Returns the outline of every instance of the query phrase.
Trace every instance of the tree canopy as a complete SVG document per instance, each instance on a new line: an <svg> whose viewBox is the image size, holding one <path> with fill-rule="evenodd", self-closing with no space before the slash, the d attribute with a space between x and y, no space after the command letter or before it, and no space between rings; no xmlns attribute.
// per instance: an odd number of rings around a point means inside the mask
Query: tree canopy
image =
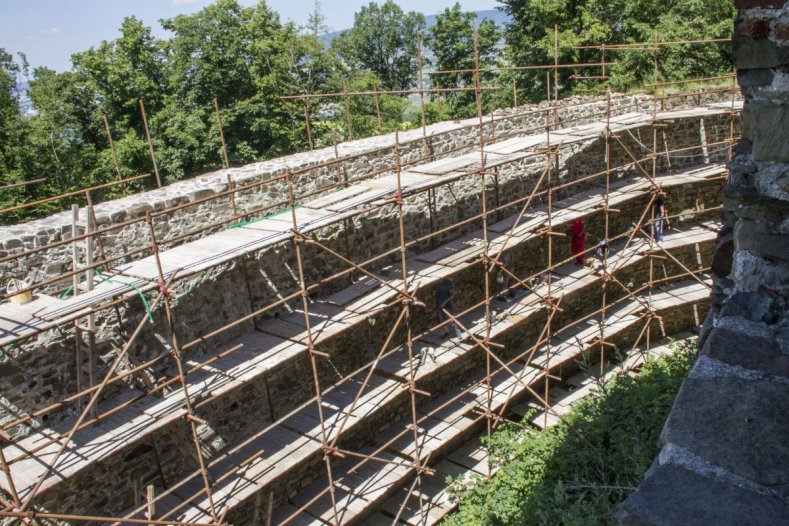
<svg viewBox="0 0 789 526"><path fill-rule="evenodd" d="M412 11L406 13L392 0L387 0L382 6L372 2L356 13L353 28L342 32L336 41L334 47L345 64L352 69L365 70L374 73L380 81L382 88L389 90L404 90L413 86L418 67L417 60L417 32L423 30L425 23L424 15Z"/></svg>
<svg viewBox="0 0 789 526"><path fill-rule="evenodd" d="M223 156L214 103L220 108L230 164L237 165L309 148L305 116L310 118L310 140L317 148L352 137L356 138L421 125L418 97L392 94L283 100L284 95L334 92L412 89L418 85L417 34L421 35L425 84L429 87L473 87L475 77L469 72L435 75L430 70L461 70L474 68L473 13L464 12L458 3L438 14L429 29L423 14L404 11L392 0L364 5L355 15L353 27L330 39L319 1L301 26L283 21L264 0L246 8L237 0L219 0L194 13L159 21L171 36L161 40L143 21L133 16L122 20L119 37L73 55L71 71L59 72L43 67L30 68L24 55L0 51L0 186L46 177L45 183L0 190L0 208L117 179L104 121L106 115L123 178L153 171L139 103L143 100L160 171L166 183L223 167ZM480 66L553 64L553 24L558 23L560 62L599 62L601 51L578 49L579 45L648 42L657 36L661 40L704 39L728 36L734 12L728 0L571 0L502 0L502 8L512 19L504 29L487 19L477 22ZM599 66L561 70L560 96L605 89L626 90L640 87L655 80L652 50L608 51L604 60L618 62L607 69L608 83L572 81L571 74L600 75ZM732 64L728 45L666 46L657 53L659 81L729 72ZM480 82L500 88L498 92L486 92L482 100L485 111L512 104L513 78L518 82L520 101L539 101L545 96L545 71L483 71ZM427 122L475 115L475 93L469 91L426 97ZM35 209L2 214L0 222L12 222L65 207L63 201ZM151 179L105 189L96 201L154 185ZM28 77L32 111L21 114L19 79Z"/></svg>
<svg viewBox="0 0 789 526"><path fill-rule="evenodd" d="M651 42L656 37L661 41L694 40L726 37L730 35L734 13L733 3L724 0L502 0L502 8L513 20L506 30L506 55L511 63L521 65L554 63L554 25L559 24L559 63L595 63L617 61L605 72L610 76L609 87L614 90L628 90L652 82L696 77L732 71L731 45L681 46L662 47L658 53L658 79L654 75L654 58L651 50L609 51L604 55L600 49L579 49L574 46L640 43ZM559 81L560 92L567 95L585 86L571 79L572 75L601 76L601 67L593 66L561 70ZM530 71L517 75L529 100L539 100L545 93L545 72Z"/></svg>

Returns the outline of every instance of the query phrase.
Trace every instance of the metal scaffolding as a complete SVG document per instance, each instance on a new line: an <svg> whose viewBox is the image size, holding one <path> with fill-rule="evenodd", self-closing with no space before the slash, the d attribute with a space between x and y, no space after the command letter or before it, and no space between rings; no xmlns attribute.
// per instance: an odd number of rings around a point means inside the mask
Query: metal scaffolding
<svg viewBox="0 0 789 526"><path fill-rule="evenodd" d="M227 191L107 226L97 226L90 192L147 177L151 174L122 179L106 121L118 181L1 210L7 212L75 195L86 195L85 221L75 209L70 238L0 256L0 263L9 263L59 248L73 248L73 269L6 294L5 300L23 293L54 289L71 282L70 293L77 299L94 290L94 283L124 278L123 271L112 271L122 262L153 255L156 278L130 292L128 288L87 307L54 318L40 329L0 343L5 351L26 344L43 331L74 331L77 392L0 426L0 469L5 474L7 494L0 497L0 516L32 523L36 520L192 526L225 524L232 506L222 484L243 477L246 469L263 460L264 450L245 452L243 460L229 466L221 462L242 450L235 446L217 457L206 453L199 429L208 423L197 415L197 408L218 397L213 392L194 405L189 377L238 351L239 345L195 364L185 362L185 354L248 322L257 322L280 307L293 304L303 314L304 338L295 341L304 345L314 394L303 404L265 426L261 433L275 428L302 408L313 406L318 419L319 469L326 488L279 516L279 524L296 524L309 508L327 497L331 508L326 523L345 524L342 500L346 475L371 469L397 468L408 490L391 522L396 525L410 503L418 507L421 525L429 522L423 487L435 471L430 453L425 451L427 421L442 420L444 410L467 400L488 441L506 418L509 405L525 393L541 406L544 429L550 416L562 419L551 404L551 383L557 381L557 335L595 320L600 334L588 349L599 351L599 374L602 378L613 345L606 330L610 314L629 301L641 305L640 332L631 347L651 346L661 316L650 298L657 286L687 278L707 286L704 267L692 268L654 238L655 204L663 191L658 172L661 158L670 164L672 154L689 155L702 147L732 149L736 133L735 82L733 75L713 76L680 82L707 82L731 79L734 85L690 92L658 93L671 82L659 82L656 53L652 103L652 146L646 156L630 149L622 135L612 131L613 103L624 96L605 95L604 130L605 170L562 182L558 176L565 146L554 134L582 117L558 120L558 112L574 106L559 102L558 75L560 68L601 67L600 81L607 81L605 52L622 49L652 52L659 47L689 43L655 41L642 44L587 46L604 52L600 63L559 64L557 25L553 64L486 68L481 67L474 21L474 69L437 71L430 74L473 73L473 88L425 88L419 42L419 89L392 91L349 91L345 83L342 92L294 95L282 98L302 101L308 145L314 147L308 99L341 97L351 138L350 97L374 97L379 128L382 132L379 97L384 94L419 94L422 136L404 144L396 131L393 144L377 151L393 151L394 164L362 175L345 174L335 140L335 159L256 182L238 186L228 173ZM107 420L145 397L160 396L168 389L180 389L184 404L176 409L189 427L186 438L198 469L157 493L150 485L134 510L116 518L37 509L36 500L78 433ZM235 222L272 213L288 213L290 222L285 239L296 258L298 289L262 306L255 305L244 253L237 256L250 305L248 313L190 341L180 336L173 303L175 285L195 273L168 273L160 256L168 248ZM396 315L385 340L370 361L327 386L321 370L332 365L330 354L318 349L311 297L321 288L346 281L352 276L368 279L396 295L381 308L393 308ZM556 284L556 270L597 250L594 246L567 258L555 258L555 243L565 237L554 215L554 199L579 184L604 179L603 236L608 244L618 243L616 257L605 258L599 279L601 308L560 324L555 318L566 310L564 289ZM301 227L298 208L310 199L386 174L395 174L395 190L364 210L396 209L398 245L359 262L338 252ZM416 323L420 284L409 267L408 254L429 243L432 248L443 236L477 225L482 229L481 250L466 266L481 265L484 298L460 311L441 307L443 317L425 327ZM478 178L480 211L441 228L435 228L432 203L437 188L451 181L415 190L407 190L403 177L406 168L475 149L479 150L479 164L460 173L460 178ZM394 397L405 391L405 415L388 441L356 450L341 441L373 383L375 370L383 360L405 350L408 368ZM484 374L471 384L452 391L436 407L420 411L433 394L420 388L416 377L422 346L434 334L451 329L459 330L469 349L484 356ZM721 141L659 151L659 131L665 126L658 114L667 101L710 93L731 93L729 137ZM553 72L553 102L544 107L484 119L484 94L499 88L481 85L481 72L531 69ZM475 96L477 138L434 154L428 149L424 95L472 90ZM544 133L546 144L516 159L544 159L545 166L529 193L504 203L499 202L499 165L488 162L488 140L498 142L530 133ZM497 323L491 302L518 289L528 291L546 315L536 339L528 345L508 349L492 335ZM124 326L120 307L145 294L152 294L144 315L128 334L99 381L96 363L96 315L112 309L119 328ZM535 232L547 245L544 268L531 272L517 272L504 259L535 200L547 202L545 225ZM635 170L646 180L648 200L637 221L622 231L613 231L611 216L622 211L610 205L612 174ZM233 213L228 218L167 238L157 234L156 221L188 208L221 200L229 201ZM36 419L76 406L78 415L66 433L53 433L33 447L8 458L3 452L24 437L18 430L33 427ZM144 371L169 364L178 372L171 378L145 384L145 391L109 409L98 407L108 388L145 376ZM649 244L647 282L625 284L614 272L639 239ZM142 331L162 316L168 335L158 336L158 352L146 361L121 368ZM406 209L408 199L427 198L431 232L409 240ZM101 239L135 225L147 231L147 240L118 254L108 256ZM237 196L277 182L285 186L288 198L240 211ZM308 279L306 246L341 265L343 269L319 280ZM269 525L275 520L274 487L256 492L254 522ZM351 378L361 379L344 411L330 414L325 399ZM22 493L12 471L14 463L39 458L44 468ZM296 181L318 167L336 173L336 182L299 193ZM495 128L500 121L526 115L538 115L542 124L505 133ZM501 237L490 239L490 224L517 209L516 219ZM384 279L373 269L396 259L400 277L395 281ZM157 184L162 186L143 105L139 100ZM218 100L213 100L226 169L229 165ZM658 276L655 269L664 260L683 268L681 274ZM404 162L401 150L411 142L422 145L422 155ZM201 508L207 520L176 520L189 509ZM410 440L414 448L398 456L390 453L401 438ZM614 166L611 158L614 147L627 156L628 161ZM507 277L505 287L495 286L497 274ZM88 386L84 386L85 351L88 358ZM469 395L484 392L481 406ZM634 108L631 104L619 103L617 112ZM513 81L513 104L517 105L517 81ZM468 319L481 313L482 327ZM494 467L487 461L487 478L494 476ZM719 38L691 44L719 43ZM347 237L348 217L341 221ZM53 445L55 453L39 457ZM691 213L709 213L709 207ZM665 214L668 220L681 214Z"/></svg>

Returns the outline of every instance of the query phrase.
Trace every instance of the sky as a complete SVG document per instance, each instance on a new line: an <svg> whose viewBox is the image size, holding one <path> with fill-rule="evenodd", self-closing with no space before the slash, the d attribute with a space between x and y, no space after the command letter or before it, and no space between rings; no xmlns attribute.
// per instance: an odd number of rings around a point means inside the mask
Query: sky
<svg viewBox="0 0 789 526"><path fill-rule="evenodd" d="M0 0L0 47L13 54L23 51L32 67L46 66L59 72L71 69L70 55L98 44L103 40L111 40L119 36L118 29L124 17L134 15L153 28L156 36L165 37L167 33L159 26L158 19L197 12L213 0ZM332 30L345 29L353 25L353 13L371 0L321 0L322 10ZM268 0L268 5L278 12L283 21L290 20L300 24L306 24L308 14L312 12L314 0ZM456 0L394 0L406 11L420 11L426 15L435 14L454 4ZM496 0L459 0L465 11L475 11L496 8ZM254 5L258 0L238 0L244 5Z"/></svg>

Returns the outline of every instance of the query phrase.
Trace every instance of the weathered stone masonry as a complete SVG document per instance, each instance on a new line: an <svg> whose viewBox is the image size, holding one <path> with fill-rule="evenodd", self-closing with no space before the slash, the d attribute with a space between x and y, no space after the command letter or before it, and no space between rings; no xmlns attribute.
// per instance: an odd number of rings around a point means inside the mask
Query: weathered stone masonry
<svg viewBox="0 0 789 526"><path fill-rule="evenodd" d="M190 339L218 327L297 289L293 248L285 243L246 257L255 274L250 278L253 306L242 292L246 286L238 261L219 266L179 285L180 298L175 309L179 338ZM108 502L117 507L128 494L129 481L146 479L157 462L163 466L165 478L174 479L195 467L188 462L192 455L176 437L188 434L180 424L164 429L88 474L69 481L68 486L50 495L59 509L103 509ZM209 448L239 441L247 434L278 417L312 393L305 361L293 361L260 382L245 386L231 395L201 408L201 415L211 421L211 428L204 431L221 436L221 441L212 445L212 435L205 436ZM73 337L66 332L53 332L15 350L3 366L9 389L4 390L8 418L73 392ZM360 215L345 228L338 226L325 229L319 236L322 241L343 254L350 245L349 257L357 261L397 246L396 211L391 205ZM480 212L478 179L470 176L435 191L434 230ZM709 143L721 141L729 136L729 116L724 114L710 117L677 119L664 129L661 139L667 150L700 144L700 136ZM545 167L543 155L508 165L499 172L496 187L491 186L489 207L528 194ZM571 183L585 175L605 169L604 140L596 139L563 148L555 184ZM406 209L409 240L431 232L424 195L407 198ZM677 190L670 197L676 208L687 209L718 202L717 185L704 185L693 191ZM305 258L309 262L308 277L314 282L344 267L340 262L316 248L307 246ZM358 348L359 335L347 335L326 349L342 358L336 362L343 373L361 364L366 354L343 355L342 348ZM132 363L138 363L162 352L152 332L167 333L162 320L157 325L148 329L132 352ZM119 342L114 313L101 318L100 342L103 361L113 353ZM697 164L702 160L725 158L727 146L706 153L699 147L672 158L672 167ZM525 247L517 257L519 274L543 264L545 246ZM479 267L456 279L467 289L468 297L459 302L459 309L479 295ZM652 127L644 126L621 138L632 152L651 142ZM122 309L122 316L129 328L144 314L137 300L133 300ZM555 195L558 199L602 182L601 177L578 184L569 184ZM614 220L617 229L622 230L638 217L631 217L635 209L645 205L645 200ZM89 503L82 500L94 495L78 490L99 480L103 481L101 495ZM249 323L210 342L211 349L253 327ZM611 160L614 166L631 161L624 151L614 147ZM641 173L633 166L615 173L614 179ZM472 223L447 235L451 238L480 225ZM173 232L168 222L156 226L165 236ZM326 364L320 374L327 379L337 375ZM644 280L644 267L631 270L637 281ZM374 329L379 334L389 323L381 318ZM160 368L149 372L153 379L167 372ZM558 247L557 257L567 257L566 247ZM126 386L119 386L106 394L111 397ZM578 308L586 308L597 300L588 300ZM328 287L320 291L322 296L336 289ZM428 247L427 243L413 248L420 251ZM593 226L589 234L601 235ZM502 218L514 210L503 210ZM682 257L690 262L693 253Z"/></svg>
<svg viewBox="0 0 789 526"><path fill-rule="evenodd" d="M224 264L175 285L180 295L174 310L179 338L188 341L239 318L298 289L295 255L288 241L246 257L253 306L244 292L247 287L239 260ZM6 360L3 419L17 417L34 408L46 405L75 391L72 360L63 358L73 356L73 331L51 331L11 352L14 360ZM396 207L386 206L360 215L347 222L347 230L340 225L323 229L319 234L321 241L355 261L361 261L399 245ZM438 230L481 212L478 178L466 177L434 191L433 229ZM729 115L721 114L713 117L677 119L662 130L660 138L661 149L675 149L699 145L702 133L707 144L725 140L730 132ZM497 177L497 187L489 179L489 208L529 194L545 167L545 156L536 156L502 166ZM556 186L605 170L605 142L600 138L564 147L561 152ZM405 207L408 240L430 233L427 193L407 198ZM309 282L314 282L345 268L342 262L316 247L304 246ZM130 366L150 359L162 351L154 333L167 334L166 321L156 316L156 324L146 328L130 354ZM111 309L100 316L98 341L102 364L122 343L115 314ZM636 152L652 140L652 127L645 126L621 137L631 152ZM144 313L141 301L133 299L120 308L125 328L129 332ZM706 158L701 146L670 157L672 168L696 164ZM603 183L603 177L555 190L554 197L560 199L583 189ZM633 160L614 142L611 149L612 166L622 165ZM252 328L250 323L224 333L210 342L213 347ZM479 226L477 221L449 232L435 242L443 242ZM723 145L706 152L713 161L725 158L729 148ZM175 229L170 221L156 224L157 236L164 237ZM637 167L614 171L615 178L642 173ZM348 283L339 279L334 285L321 288L322 295ZM149 373L152 379L159 377L163 371L157 368ZM516 211L515 207L501 212L500 218ZM290 310L285 306L269 314L275 315ZM122 387L116 384L117 389L107 389L108 396ZM422 251L428 243L413 248ZM669 167L664 160L660 172ZM56 251L53 261L63 256Z"/></svg>
<svg viewBox="0 0 789 526"><path fill-rule="evenodd" d="M320 149L211 173L125 198L98 204L94 208L98 226L102 228L143 217L147 211L156 211L205 199L228 190L228 174L237 188L275 178L288 171L297 173L293 178L296 198L348 178L358 178L394 166L394 134L389 134L338 144L339 159L337 163L324 164L335 159L334 148ZM605 119L606 99L569 98L557 104L550 102L497 112L492 125L486 118L484 127L486 143L502 137L539 133L547 121L560 127L580 125ZM23 249L30 249L69 237L71 230L71 212L65 212L23 224L0 227L0 257ZM199 203L155 219L157 234L161 239L169 239L233 217L230 198L222 198ZM427 154L437 158L465 153L478 141L477 119L469 119L462 121L441 122L427 127ZM14 277L33 282L56 276L71 267L71 246L66 246L10 263L0 264L0 283ZM240 213L248 212L269 204L288 202L286 185L280 179L236 194L236 205ZM148 245L147 226L143 221L103 235L103 242L109 257ZM655 108L652 96L636 94L628 96L616 95L611 100L611 116L638 111L651 114ZM728 102L728 94L712 93L658 101L658 112L716 102ZM424 156L424 146L421 129L400 133L401 159L404 164L415 162ZM696 164L705 158L702 150L674 154L673 165ZM705 129L709 144L723 136L715 130ZM661 148L675 148L679 146L661 135ZM631 151L642 156L650 152L630 142ZM641 143L652 147L651 132L640 137ZM604 157L594 159L595 165L604 167ZM190 240L187 236L178 243Z"/></svg>
<svg viewBox="0 0 789 526"><path fill-rule="evenodd" d="M789 327L789 3L782 0L734 0L738 11L733 42L735 63L745 104L742 116L743 138L737 147L726 191L724 222L713 261L715 277L712 309L700 338L701 354L679 393L662 434L663 449L637 491L624 503L618 520L625 525L715 524L720 525L772 525L789 523Z"/></svg>

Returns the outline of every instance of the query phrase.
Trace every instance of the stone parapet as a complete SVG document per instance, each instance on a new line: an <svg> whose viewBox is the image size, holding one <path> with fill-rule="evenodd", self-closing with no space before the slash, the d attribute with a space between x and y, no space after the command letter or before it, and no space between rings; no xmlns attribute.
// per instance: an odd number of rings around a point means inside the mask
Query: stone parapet
<svg viewBox="0 0 789 526"><path fill-rule="evenodd" d="M116 257L134 249L143 249L150 243L147 226L143 220L147 212L158 213L173 207L183 207L153 218L159 239L180 238L170 245L182 243L227 227L235 215L252 213L245 220L261 216L257 211L266 206L275 206L267 214L283 209L288 200L287 186L281 177L287 172L294 173L292 178L296 200L307 194L321 195L321 188L331 188L349 178L356 180L382 173L395 166L394 133L338 144L338 158L333 148L323 148L206 174L149 191L95 205L94 211L98 228L118 227L102 236L103 249L108 257ZM500 139L540 133L547 124L559 129L605 120L607 102L606 98L574 97L558 102L548 102L499 111L485 120L483 128L486 144ZM403 164L414 163L426 157L431 160L468 153L479 140L478 119L436 123L427 127L424 139L421 128L400 133L400 156ZM21 224L0 227L0 257L71 238L72 212L64 212ZM0 263L0 284L11 278L23 279L31 283L54 277L71 269L72 252L71 243L18 260ZM613 95L611 101L611 116L633 112L651 113L730 101L731 94L714 92L657 100L647 94ZM700 161L698 152L678 153L673 164L682 165L684 155L692 165ZM229 190L228 176L234 187L251 187L235 194L233 203L230 196L219 196ZM728 134L727 123L722 123L723 133L707 130L712 143L715 137ZM660 151L677 147L661 136ZM631 151L645 155L646 150L634 144ZM652 148L651 134L640 139ZM605 159L598 155L594 166L601 166ZM84 208L81 213L81 223L87 222Z"/></svg>

